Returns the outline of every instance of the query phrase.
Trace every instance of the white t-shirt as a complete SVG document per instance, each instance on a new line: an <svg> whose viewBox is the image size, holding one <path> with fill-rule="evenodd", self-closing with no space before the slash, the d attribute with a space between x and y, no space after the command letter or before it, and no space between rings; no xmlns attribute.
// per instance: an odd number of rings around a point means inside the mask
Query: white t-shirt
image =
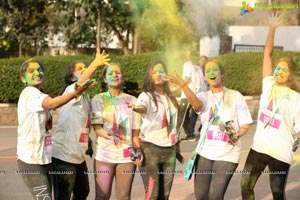
<svg viewBox="0 0 300 200"><path fill-rule="evenodd" d="M208 159L213 160L225 161L229 162L238 163L239 161L241 146L240 139L235 146L228 144L228 136L225 132L221 131L219 126L220 122L224 123L232 120L235 129L238 133L242 125L253 123L252 121L251 115L245 100L239 92L234 90L228 89L224 87L224 92L214 93L210 90L206 92L201 92L197 94L198 99L202 100L204 102L204 106L201 115L201 120L202 126L201 133L201 137L199 141L203 141L203 137L206 137L202 150L198 151L198 154ZM213 116L214 112L218 112L219 120L217 120L209 126L209 121ZM205 100L203 100L203 96Z"/></svg>
<svg viewBox="0 0 300 200"><path fill-rule="evenodd" d="M115 145L113 141L99 136L97 138L95 157L95 159L100 161L112 163L124 163L131 162L128 147L132 147L132 129L140 129L140 114L133 112L131 108L128 108L127 102L135 104L136 98L133 96L123 93L118 96L111 96L109 92L105 92L97 95L93 97L92 102L92 113L91 124L102 124L104 129L110 134L115 133L118 129L120 134L118 134L120 141L120 145Z"/></svg>
<svg viewBox="0 0 300 200"><path fill-rule="evenodd" d="M300 132L300 94L289 88L285 87L280 87L275 85L275 81L273 76L268 76L263 79L263 85L259 108L256 132L255 133L253 142L252 149L258 152L266 154L276 159L286 163L291 164L293 160L293 155L292 148L294 141L292 134Z"/></svg>
<svg viewBox="0 0 300 200"><path fill-rule="evenodd" d="M200 66L195 65L194 67L195 67L195 93L197 94L199 92L203 91L207 91L207 84L204 77L203 72Z"/></svg>
<svg viewBox="0 0 300 200"><path fill-rule="evenodd" d="M24 88L20 95L18 103L18 135L17 154L19 159L26 163L31 164L47 164L51 163L51 152L52 148L51 141L51 135L46 133L45 125L46 121L46 114L49 110L42 108L42 102L48 95L43 93L38 89L34 87L29 86Z"/></svg>
<svg viewBox="0 0 300 200"><path fill-rule="evenodd" d="M155 102L154 102L150 93L142 92L139 96L136 104L145 106L147 109L147 113L142 115L142 120L141 131L140 136L142 141L150 142L159 146L171 146L175 144L178 140L176 132L177 120L177 116L178 114L177 109L172 102L167 96L158 94L156 93L158 108L156 108ZM168 129L167 127L171 127Z"/></svg>
<svg viewBox="0 0 300 200"><path fill-rule="evenodd" d="M84 92L80 97L74 98L66 104L58 109L58 119L56 132L53 136L53 151L52 156L63 161L72 163L77 164L84 162L85 158L85 152L88 147L88 139L90 132L90 103L89 96ZM74 83L65 89L64 94L65 94L75 91Z"/></svg>
<svg viewBox="0 0 300 200"><path fill-rule="evenodd" d="M183 79L190 78L190 81L188 82L188 86L192 91L193 92L195 93L195 77L196 75L195 68L191 61L188 61L183 64L183 70L182 77ZM181 91L181 98L186 98L186 97L183 91Z"/></svg>

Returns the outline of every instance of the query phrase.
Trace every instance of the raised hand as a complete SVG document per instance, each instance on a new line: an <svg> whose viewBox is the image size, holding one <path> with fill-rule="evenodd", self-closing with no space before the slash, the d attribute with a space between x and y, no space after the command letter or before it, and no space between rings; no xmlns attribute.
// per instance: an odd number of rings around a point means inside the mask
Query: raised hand
<svg viewBox="0 0 300 200"><path fill-rule="evenodd" d="M99 52L101 51L97 48L95 59L93 61L81 76L79 80L78 79L78 84L82 84L83 83L92 77L93 73L98 69L98 67L109 64L110 59L108 54L105 54L105 51L102 51L102 53Z"/></svg>
<svg viewBox="0 0 300 200"><path fill-rule="evenodd" d="M269 26L275 28L276 28L283 24L284 19L283 14L281 14L277 11L272 11L269 15L268 20L269 18Z"/></svg>
<svg viewBox="0 0 300 200"><path fill-rule="evenodd" d="M165 80L168 81L169 81L181 87L181 88L185 86L187 83L188 82L184 81L175 71L175 74L168 74L165 76Z"/></svg>
<svg viewBox="0 0 300 200"><path fill-rule="evenodd" d="M91 64L91 66L94 66L99 67L104 65L108 65L110 60L109 55L105 53L104 49L101 54L100 51L97 47L96 54L94 61Z"/></svg>

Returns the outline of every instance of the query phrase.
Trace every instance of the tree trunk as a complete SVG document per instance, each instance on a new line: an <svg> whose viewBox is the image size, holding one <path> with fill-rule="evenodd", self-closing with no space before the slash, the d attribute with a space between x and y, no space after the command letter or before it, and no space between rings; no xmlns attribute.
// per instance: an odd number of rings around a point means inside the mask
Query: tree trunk
<svg viewBox="0 0 300 200"><path fill-rule="evenodd" d="M100 51L101 46L100 42L101 42L100 38L101 30L101 14L99 9L98 11L97 26L96 41L96 49L97 47Z"/></svg>
<svg viewBox="0 0 300 200"><path fill-rule="evenodd" d="M120 43L120 45L124 54L127 55L131 52L129 51L127 43L125 42L123 37L121 33L114 27L113 26L113 30L117 37Z"/></svg>
<svg viewBox="0 0 300 200"><path fill-rule="evenodd" d="M140 50L139 37L139 33L136 31L134 31L133 40L133 54L137 54L141 52L138 51Z"/></svg>
<svg viewBox="0 0 300 200"><path fill-rule="evenodd" d="M19 47L18 51L19 53L19 57L23 57L22 47L22 43L24 42L20 41L19 42Z"/></svg>

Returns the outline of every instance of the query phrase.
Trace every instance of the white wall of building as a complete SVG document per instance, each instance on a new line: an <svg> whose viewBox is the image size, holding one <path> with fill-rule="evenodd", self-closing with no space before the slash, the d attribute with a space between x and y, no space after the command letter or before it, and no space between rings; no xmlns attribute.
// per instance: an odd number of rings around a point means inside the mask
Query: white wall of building
<svg viewBox="0 0 300 200"><path fill-rule="evenodd" d="M268 27L266 26L229 26L229 36L232 36L232 49L234 48L234 44L259 45L265 45L266 35L267 37ZM300 26L280 26L282 27L278 27L276 33L274 43L275 46L283 46L283 50L286 51L300 51Z"/></svg>
<svg viewBox="0 0 300 200"><path fill-rule="evenodd" d="M201 38L200 43L200 51L199 49L200 56L205 55L209 57L214 57L219 55L220 43L220 38L219 36L215 36L210 38L211 37L206 36L206 37Z"/></svg>

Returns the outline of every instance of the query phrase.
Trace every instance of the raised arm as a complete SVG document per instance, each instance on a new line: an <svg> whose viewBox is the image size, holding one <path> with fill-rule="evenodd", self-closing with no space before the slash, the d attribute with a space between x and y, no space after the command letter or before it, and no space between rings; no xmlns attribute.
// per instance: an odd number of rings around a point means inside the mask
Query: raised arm
<svg viewBox="0 0 300 200"><path fill-rule="evenodd" d="M106 52L104 51L103 50L101 54L100 51L97 47L96 55L94 60L84 72L81 76L78 81L79 84L82 83L91 78L93 74L99 67L104 65L108 65L109 60L110 62L109 55L104 53Z"/></svg>
<svg viewBox="0 0 300 200"><path fill-rule="evenodd" d="M79 95L89 87L79 87L81 88L76 88L73 92L67 93L63 95L55 97L56 98L50 98L52 97L48 96L43 100L42 105L43 108L54 109L55 109L65 104L74 98Z"/></svg>
<svg viewBox="0 0 300 200"><path fill-rule="evenodd" d="M168 75L166 76L166 80L168 80L175 84L179 85L184 93L188 101L194 108L196 112L200 112L202 110L203 106L203 102L197 98L195 94L191 91L187 85L188 82L184 80L176 73L173 75Z"/></svg>
<svg viewBox="0 0 300 200"><path fill-rule="evenodd" d="M274 44L274 40L276 28L282 23L282 15L278 16L277 12L276 14L272 13L272 14L269 21L270 21L269 29L266 40L264 52L263 63L263 78L270 75L273 71L272 64L272 55Z"/></svg>

